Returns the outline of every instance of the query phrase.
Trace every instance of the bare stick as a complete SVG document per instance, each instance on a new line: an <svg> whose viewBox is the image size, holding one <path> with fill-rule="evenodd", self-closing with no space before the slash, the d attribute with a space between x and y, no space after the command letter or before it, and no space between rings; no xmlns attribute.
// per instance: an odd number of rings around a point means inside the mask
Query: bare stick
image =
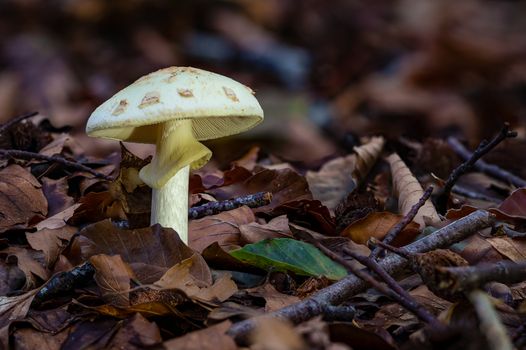
<svg viewBox="0 0 526 350"><path fill-rule="evenodd" d="M288 320L295 324L303 322L323 313L326 304L337 305L365 289L367 284L354 275L349 275L341 280L321 290L315 294L298 302L260 317L274 317ZM493 225L495 219L493 215L483 210L478 210L466 216L405 247L408 253L421 253L440 248L447 247L468 237L479 230ZM227 332L238 341L243 342L257 324L258 316L235 324ZM393 254L389 254L378 263L392 276L405 267L408 263L406 259Z"/></svg>
<svg viewBox="0 0 526 350"><path fill-rule="evenodd" d="M505 234L509 237L515 239L525 239L526 237L526 232L522 232L518 231L512 229L506 225L503 225L500 227Z"/></svg>
<svg viewBox="0 0 526 350"><path fill-rule="evenodd" d="M414 254L408 252L403 248L398 248L387 244L373 237L371 237L368 242L370 244L374 246L378 245L378 246L402 257L408 260L412 258Z"/></svg>
<svg viewBox="0 0 526 350"><path fill-rule="evenodd" d="M347 248L343 248L344 252L368 268L379 276L400 298L397 300L401 305L414 314L421 320L429 324L435 332L445 331L445 326L433 315L419 303L392 277L371 257L362 256L353 252Z"/></svg>
<svg viewBox="0 0 526 350"><path fill-rule="evenodd" d="M492 264L486 264L474 266L450 267L436 267L442 287L454 292L462 292L482 287L486 283L493 281L509 284L518 283L526 280L526 262L517 263L510 261L502 261Z"/></svg>
<svg viewBox="0 0 526 350"><path fill-rule="evenodd" d="M436 200L436 206L440 213L444 213L446 211L448 199L452 188L461 176L473 168L478 159L479 159L490 151L501 142L507 138L517 137L517 133L509 130L509 124L505 123L503 127L497 135L489 142L485 140L482 141L469 159L453 170Z"/></svg>
<svg viewBox="0 0 526 350"><path fill-rule="evenodd" d="M189 209L189 219L197 219L202 217L216 214L225 211L231 210L245 205L252 208L260 207L269 204L272 199L272 194L269 192L261 192L252 194L235 198L234 199L216 202L212 202L199 206L193 207Z"/></svg>
<svg viewBox="0 0 526 350"><path fill-rule="evenodd" d="M526 187L526 180L523 179L495 165L486 163L482 160L478 160L474 165L475 168L480 171L503 181L507 183L510 183L517 187ZM472 158L472 153L457 139L454 137L449 137L447 141L451 148L461 157L465 160Z"/></svg>
<svg viewBox="0 0 526 350"><path fill-rule="evenodd" d="M384 244L390 244L400 233L414 218L417 214L420 208L424 205L431 195L433 189L432 185L426 189L421 197L418 202L413 205L408 213L394 226L389 230L383 240ZM371 253L371 258L375 259L380 256L383 250L381 247L376 247Z"/></svg>
<svg viewBox="0 0 526 350"><path fill-rule="evenodd" d="M37 153L25 151L17 150L12 150L0 149L0 156L5 157L9 157L27 160L39 160L61 164L66 167L76 169L76 170L88 172L96 177L101 178L107 180L113 180L112 177L106 175L98 172L89 167L82 164L74 161L70 161L61 156L57 155L50 156L44 155Z"/></svg>
<svg viewBox="0 0 526 350"><path fill-rule="evenodd" d="M500 202L500 200L486 195L475 191L463 186L457 184L452 188L452 192L467 198L486 201L493 202Z"/></svg>
<svg viewBox="0 0 526 350"><path fill-rule="evenodd" d="M469 298L475 309L479 319L481 333L486 336L487 342L491 350L513 350L513 346L504 326L501 321L498 314L495 310L489 297L486 293L480 290L475 290L469 293Z"/></svg>
<svg viewBox="0 0 526 350"><path fill-rule="evenodd" d="M14 125L24 120L37 115L40 113L38 112L32 112L24 114L11 119L5 123L1 125L0 126L0 134L4 132Z"/></svg>

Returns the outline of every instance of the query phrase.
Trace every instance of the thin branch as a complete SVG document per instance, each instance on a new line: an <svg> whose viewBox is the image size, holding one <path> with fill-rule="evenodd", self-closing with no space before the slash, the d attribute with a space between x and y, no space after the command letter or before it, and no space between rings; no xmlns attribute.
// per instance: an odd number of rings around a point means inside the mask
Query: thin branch
<svg viewBox="0 0 526 350"><path fill-rule="evenodd" d="M513 350L513 346L505 328L500 319L498 314L494 308L489 296L484 292L480 290L473 290L468 296L476 311L480 322L480 331L486 338L490 350Z"/></svg>
<svg viewBox="0 0 526 350"><path fill-rule="evenodd" d="M37 115L40 113L38 112L31 112L29 113L23 114L9 120L5 123L1 125L0 126L0 134L4 132L13 126L24 120Z"/></svg>
<svg viewBox="0 0 526 350"><path fill-rule="evenodd" d="M494 177L507 183L510 183L517 187L526 187L526 180L523 179L495 165L486 163L482 160L478 160L474 165L475 168L480 171ZM465 160L472 158L472 153L457 139L454 137L449 137L447 141L451 148L461 157Z"/></svg>
<svg viewBox="0 0 526 350"><path fill-rule="evenodd" d="M436 268L440 282L442 288L450 290L452 292L462 292L483 287L486 283L494 281L506 284L518 283L526 280L526 262L518 263L504 260L491 264L486 264L474 266L450 267L438 267Z"/></svg>
<svg viewBox="0 0 526 350"><path fill-rule="evenodd" d="M371 257L362 256L353 252L347 248L343 248L344 253L352 257L378 275L396 294L400 296L399 303L423 321L430 325L433 330L439 332L445 330L445 326L433 315L419 303L392 277Z"/></svg>
<svg viewBox="0 0 526 350"><path fill-rule="evenodd" d="M469 159L453 170L446 182L440 194L436 199L436 207L442 215L446 210L449 197L452 189L460 177L473 168L478 159L479 159L490 151L500 143L507 138L517 137L517 133L509 130L509 124L505 123L503 127L497 135L489 142L485 140L480 143Z"/></svg>
<svg viewBox="0 0 526 350"><path fill-rule="evenodd" d="M373 237L371 237L367 243L373 246L378 246L404 258L409 260L410 259L415 255L412 253L407 252L404 248L398 248L385 243Z"/></svg>
<svg viewBox="0 0 526 350"><path fill-rule="evenodd" d="M25 151L17 150L12 150L0 149L0 157L8 157L21 159L28 160L39 160L61 164L66 167L76 169L76 170L88 172L96 177L112 181L112 177L98 172L89 167L75 161L70 161L61 156L57 155L50 156L44 155L37 153Z"/></svg>
<svg viewBox="0 0 526 350"><path fill-rule="evenodd" d="M506 225L505 225L500 226L505 235L513 239L525 239L526 237L526 232L522 232L518 231L512 229Z"/></svg>
<svg viewBox="0 0 526 350"><path fill-rule="evenodd" d="M452 192L467 198L486 201L493 202L497 203L501 201L500 199L494 198L481 193L475 191L463 186L457 184L452 188Z"/></svg>
<svg viewBox="0 0 526 350"><path fill-rule="evenodd" d="M259 317L265 317L285 319L295 324L303 322L323 313L326 304L335 305L340 304L352 296L364 290L369 285L354 275L349 275L341 280L298 302L268 314L245 320L235 324L229 329L228 334L241 343L245 342L247 337L257 324ZM495 216L483 210L478 210L405 247L408 253L419 253L449 246L468 237L479 230L494 225ZM391 275L398 273L408 264L407 260L394 254L389 254L378 263Z"/></svg>
<svg viewBox="0 0 526 350"><path fill-rule="evenodd" d="M193 207L189 209L189 219L196 219L207 216L217 214L221 212L231 210L245 205L251 208L255 208L267 205L272 201L272 194L269 192L258 192L258 193L242 196L229 200L214 202L210 202L200 206Z"/></svg>
<svg viewBox="0 0 526 350"><path fill-rule="evenodd" d="M408 213L394 226L390 229L386 235L383 240L384 243L389 244L394 241L394 240L400 233L414 218L417 214L420 208L424 205L431 195L433 188L432 186L429 186L424 192L418 202L413 205ZM380 256L383 250L381 247L376 247L371 253L371 258L375 259Z"/></svg>

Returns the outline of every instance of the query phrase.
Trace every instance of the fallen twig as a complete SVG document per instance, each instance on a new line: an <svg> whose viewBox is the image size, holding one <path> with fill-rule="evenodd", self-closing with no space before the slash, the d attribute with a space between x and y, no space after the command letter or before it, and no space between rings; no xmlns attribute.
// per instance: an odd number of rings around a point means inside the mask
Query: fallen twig
<svg viewBox="0 0 526 350"><path fill-rule="evenodd" d="M485 292L477 289L469 293L469 298L475 309L479 319L481 333L485 336L490 350L512 350L513 346L504 326L501 321L498 314L495 310L489 297Z"/></svg>
<svg viewBox="0 0 526 350"><path fill-rule="evenodd" d="M517 137L517 133L509 130L509 124L505 123L503 127L497 135L490 141L483 140L477 148L465 162L452 171L440 193L436 198L436 206L440 214L446 213L447 203L452 189L460 177L473 168L476 162L500 143L507 138Z"/></svg>
<svg viewBox="0 0 526 350"><path fill-rule="evenodd" d="M526 232L522 232L518 231L512 229L506 225L503 225L499 227L505 235L513 239L525 239L526 237Z"/></svg>
<svg viewBox="0 0 526 350"><path fill-rule="evenodd" d="M486 201L498 203L496 202L500 202L500 200L472 190L463 186L457 184L452 188L452 192L467 198Z"/></svg>
<svg viewBox="0 0 526 350"><path fill-rule="evenodd" d="M506 284L518 283L526 280L526 262L517 263L505 260L494 263L474 266L454 267L437 267L438 276L440 280L441 288L448 289L454 292L462 292L482 287L486 283L494 281Z"/></svg>
<svg viewBox="0 0 526 350"><path fill-rule="evenodd" d="M76 267L69 271L59 273L52 277L38 292L34 297L32 305L37 306L48 300L52 299L58 296L71 291L75 288L92 280L95 270L92 264L88 261L83 264Z"/></svg>
<svg viewBox="0 0 526 350"><path fill-rule="evenodd" d="M260 192L235 198L234 199L216 202L210 202L203 205L190 208L188 213L189 219L196 219L211 215L217 214L224 211L232 210L245 205L251 208L261 207L270 203L272 199L272 194L269 192Z"/></svg>
<svg viewBox="0 0 526 350"><path fill-rule="evenodd" d="M9 120L5 123L1 125L0 126L0 134L4 132L14 125L24 120L37 115L40 113L38 112L31 112L29 113L23 114Z"/></svg>
<svg viewBox="0 0 526 350"><path fill-rule="evenodd" d="M315 294L298 302L268 314L242 321L234 324L227 333L241 343L245 342L247 337L256 325L259 317L274 317L288 320L295 324L303 322L323 313L326 304L338 305L357 293L361 292L367 287L366 283L354 275L349 275L341 280L321 290ZM495 219L493 215L483 210L478 210L466 216L403 248L410 253L426 252L437 248L446 247L467 237L479 230L493 225ZM398 272L406 266L408 260L393 254L389 254L378 263L385 269L388 274L392 275Z"/></svg>
<svg viewBox="0 0 526 350"><path fill-rule="evenodd" d="M391 289L390 289L376 279L366 271L356 267L339 255L335 253L326 247L319 241L309 236L305 232L302 236L306 241L314 245L330 258L344 266L347 270L361 279L370 285L375 289L397 302L409 311L416 315L422 321L429 324L434 328L441 329L443 326L437 319L419 304L402 288L395 282L399 288L395 288L384 280ZM344 252L354 257L354 254L344 247ZM380 276L382 279L386 275L390 277L386 272L384 275ZM391 277L390 282L394 281Z"/></svg>
<svg viewBox="0 0 526 350"><path fill-rule="evenodd" d="M58 163L70 168L76 169L76 170L88 172L96 177L101 178L107 180L113 180L112 177L98 172L89 167L74 161L70 161L61 156L57 155L50 156L44 155L37 153L25 151L17 150L12 150L0 149L0 156L5 157L9 157L22 159L27 160L39 160Z"/></svg>
<svg viewBox="0 0 526 350"><path fill-rule="evenodd" d="M383 240L384 243L389 244L397 237L400 233L414 218L417 214L420 208L424 205L431 195L434 187L430 186L424 192L421 198L412 206L410 211L394 226L389 230ZM380 256L383 250L380 246L376 246L370 254L371 258L375 259Z"/></svg>
<svg viewBox="0 0 526 350"><path fill-rule="evenodd" d="M526 180L523 179L495 165L486 163L482 160L478 160L474 165L475 168L480 171L494 177L507 183L510 183L517 187L526 187ZM447 140L448 143L455 152L465 160L471 159L472 154L459 140L454 137L449 137Z"/></svg>
<svg viewBox="0 0 526 350"><path fill-rule="evenodd" d="M384 270L373 258L359 255L353 252L349 248L344 248L343 251L348 255L352 257L375 273L400 297L397 301L408 310L417 316L421 320L430 325L433 330L438 333L445 330L446 327L433 315L412 297L406 290L401 287L399 283Z"/></svg>

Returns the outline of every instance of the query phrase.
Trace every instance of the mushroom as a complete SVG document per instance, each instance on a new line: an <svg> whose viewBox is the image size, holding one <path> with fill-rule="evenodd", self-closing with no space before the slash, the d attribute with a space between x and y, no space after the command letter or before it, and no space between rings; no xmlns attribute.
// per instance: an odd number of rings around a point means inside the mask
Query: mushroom
<svg viewBox="0 0 526 350"><path fill-rule="evenodd" d="M157 223L163 226L174 228L184 242L188 243L188 192L189 170L202 167L211 158L211 151L198 141L217 138L240 133L253 127L263 120L263 112L251 89L227 77L203 70L189 67L169 67L149 74L140 78L132 84L117 93L94 111L87 122L86 131L89 136L132 142L156 144L156 152L151 162L140 170L139 177L153 189L152 196L151 225Z"/></svg>

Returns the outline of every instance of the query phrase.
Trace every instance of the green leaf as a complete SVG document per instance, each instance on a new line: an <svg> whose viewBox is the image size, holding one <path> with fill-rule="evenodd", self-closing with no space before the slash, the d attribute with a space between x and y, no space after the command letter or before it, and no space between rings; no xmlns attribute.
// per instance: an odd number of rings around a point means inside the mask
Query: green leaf
<svg viewBox="0 0 526 350"><path fill-rule="evenodd" d="M245 245L244 247L230 252L232 256L239 260L254 266L268 270L272 269L279 271L290 271L299 275L316 276L324 276L332 280L338 280L347 275L346 269L326 256L319 250L312 245L298 240L287 238L277 238L275 239L268 239L252 244Z"/></svg>

